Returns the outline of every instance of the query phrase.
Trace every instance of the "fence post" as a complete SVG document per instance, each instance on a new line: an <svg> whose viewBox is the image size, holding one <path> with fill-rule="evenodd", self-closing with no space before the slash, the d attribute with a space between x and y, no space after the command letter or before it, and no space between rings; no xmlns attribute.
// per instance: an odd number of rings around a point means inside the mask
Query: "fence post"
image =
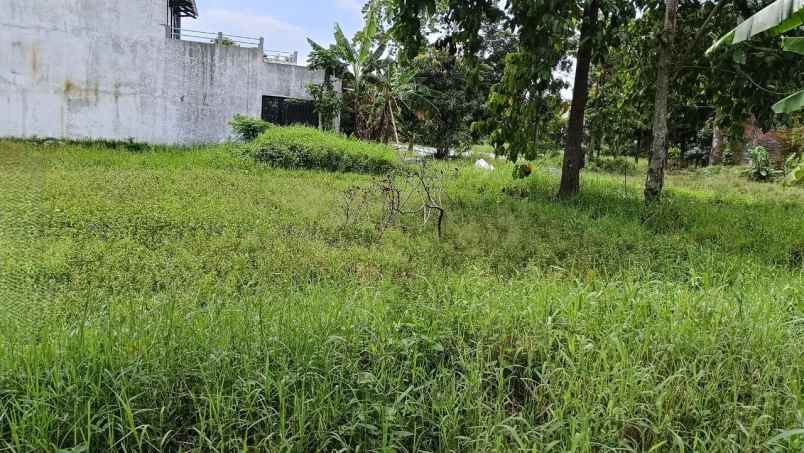
<svg viewBox="0 0 804 453"><path fill-rule="evenodd" d="M224 43L223 33L222 32L218 32L218 35L216 44L222 46Z"/></svg>
<svg viewBox="0 0 804 453"><path fill-rule="evenodd" d="M264 37L260 37L259 40L259 49L261 53L264 51Z"/></svg>

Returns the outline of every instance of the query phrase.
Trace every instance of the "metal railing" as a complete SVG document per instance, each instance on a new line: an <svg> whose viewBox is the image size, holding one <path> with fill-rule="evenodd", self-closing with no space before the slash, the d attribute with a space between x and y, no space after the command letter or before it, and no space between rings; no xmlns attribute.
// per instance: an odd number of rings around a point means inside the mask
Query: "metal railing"
<svg viewBox="0 0 804 453"><path fill-rule="evenodd" d="M166 26L168 38L193 42L247 48L254 48L263 50L263 54L264 61L272 63L289 64L298 64L298 52L282 51L264 50L264 37L257 38L225 34L220 32L216 33Z"/></svg>
<svg viewBox="0 0 804 453"><path fill-rule="evenodd" d="M262 48L264 40L261 38L248 37L221 33L215 33L182 28L168 27L168 35L170 38L188 41L215 44L227 46L250 48Z"/></svg>
<svg viewBox="0 0 804 453"><path fill-rule="evenodd" d="M264 51L264 58L266 62L274 63L287 64L298 64L298 52L274 51Z"/></svg>

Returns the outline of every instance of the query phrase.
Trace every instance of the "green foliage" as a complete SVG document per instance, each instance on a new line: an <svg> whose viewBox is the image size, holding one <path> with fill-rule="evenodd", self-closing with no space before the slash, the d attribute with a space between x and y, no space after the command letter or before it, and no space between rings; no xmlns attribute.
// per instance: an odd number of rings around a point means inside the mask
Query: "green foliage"
<svg viewBox="0 0 804 453"><path fill-rule="evenodd" d="M786 177L784 183L788 186L799 186L804 185L804 159L802 159L800 155L793 154L785 161L785 173Z"/></svg>
<svg viewBox="0 0 804 453"><path fill-rule="evenodd" d="M776 0L752 16L746 19L733 30L718 40L707 50L707 54L714 52L718 47L732 45L748 40L762 33L768 32L773 35L778 35L800 27L804 22L804 3L799 0Z"/></svg>
<svg viewBox="0 0 804 453"><path fill-rule="evenodd" d="M786 113L791 113L799 111L804 109L804 90L801 90L785 98L774 104L773 108L775 112L779 114Z"/></svg>
<svg viewBox="0 0 804 453"><path fill-rule="evenodd" d="M422 81L415 67L404 66L390 58L386 58L379 63L375 75L370 78L371 82L366 98L366 120L367 136L373 139L386 142L392 138L398 143L400 136L400 129L405 129L411 140L415 127L409 123L405 124L404 119L422 105L429 105L432 92Z"/></svg>
<svg viewBox="0 0 804 453"><path fill-rule="evenodd" d="M626 174L631 175L636 173L636 164L630 159L620 156L614 157L603 157L592 160L588 165L588 170L605 173L618 174Z"/></svg>
<svg viewBox="0 0 804 453"><path fill-rule="evenodd" d="M251 144L247 146L246 153L258 161L278 167L296 169L319 169L343 172L374 173L384 173L399 166L399 158L393 149L383 145L359 141L331 132L323 132L313 128L297 126L272 128L262 134Z"/></svg>
<svg viewBox="0 0 804 453"><path fill-rule="evenodd" d="M722 161L724 165L732 165L736 164L735 160L734 145L729 143L724 146L723 155Z"/></svg>
<svg viewBox="0 0 804 453"><path fill-rule="evenodd" d="M671 146L668 148L667 157L668 159L677 161L681 159L682 155L682 150L677 146Z"/></svg>
<svg viewBox="0 0 804 453"><path fill-rule="evenodd" d="M769 154L767 149L761 146L750 149L751 163L751 168L745 172L753 181L768 181L780 176L783 172L774 169L769 159Z"/></svg>
<svg viewBox="0 0 804 453"><path fill-rule="evenodd" d="M804 186L804 162L790 171L788 175L785 180L785 184L789 186Z"/></svg>
<svg viewBox="0 0 804 453"><path fill-rule="evenodd" d="M474 126L479 133L486 135L499 154L506 155L512 160L517 160L520 155L530 160L539 155L543 148L540 142L533 138L554 136L558 132L552 126L560 122L563 106L559 91L563 85L560 81L553 79L552 72L539 70L540 64L531 54L521 53L508 54L506 67L502 82L493 88L487 103L489 118ZM559 63L557 54L554 63Z"/></svg>
<svg viewBox="0 0 804 453"><path fill-rule="evenodd" d="M315 70L321 70L325 71L325 84L331 84L331 77L343 78L348 72L347 63L340 59L344 56L338 48L332 45L327 49L309 38L307 40L312 50L308 56L307 63L308 67Z"/></svg>
<svg viewBox="0 0 804 453"><path fill-rule="evenodd" d="M458 160L436 165L458 175L449 185L449 225L441 241L417 218L377 240L373 231L343 230L336 194L372 179L361 174L293 171L262 166L234 158L226 146L131 153L75 145L41 146L24 142L0 142L0 250L0 447L16 451L440 451L801 451L802 353L800 320L804 311L804 275L801 268L802 190L752 182L725 172L721 176L671 175L671 189L658 208L646 209L635 181L624 190L622 176L590 173L579 199L556 204L552 171L538 171L525 180L511 181L512 163L488 174Z"/></svg>
<svg viewBox="0 0 804 453"><path fill-rule="evenodd" d="M236 135L242 140L246 142L250 142L257 138L260 134L273 127L273 125L258 118L255 118L239 114L236 114L229 123Z"/></svg>
<svg viewBox="0 0 804 453"><path fill-rule="evenodd" d="M212 44L219 45L225 47L239 47L239 44L235 42L232 38L228 37L224 37L220 38L216 38L212 40L211 41Z"/></svg>
<svg viewBox="0 0 804 453"><path fill-rule="evenodd" d="M346 37L340 25L336 22L334 33L335 43L327 49L308 38L308 41L314 50L307 62L320 69L324 69L327 76L332 75L342 78L342 83L348 84L351 90L351 111L357 136L368 138L366 120L369 115L370 103L366 101L366 91L370 85L370 80L381 62L386 51L386 38L381 28L379 12L376 2L371 2L368 7L364 27L353 36L351 40ZM330 78L326 77L325 84L329 83Z"/></svg>
<svg viewBox="0 0 804 453"><path fill-rule="evenodd" d="M797 0L776 0L739 24L736 28L719 39L707 51L707 56L720 47L737 44L751 39L766 32L773 37L798 28L804 23L804 2ZM804 108L804 90L797 92L773 105L773 111L778 114L795 112ZM801 53L804 48L801 43L801 37L783 39L780 47L789 52L796 53ZM745 51L741 47L733 54L735 62L741 65L746 65ZM790 79L794 81L798 80L800 75L800 63L793 66L795 72ZM761 66L763 70L772 65L767 62ZM762 53L767 52L763 48Z"/></svg>
<svg viewBox="0 0 804 453"><path fill-rule="evenodd" d="M446 157L449 150L461 144L468 144L471 140L470 126L473 114L482 106L482 101L472 97L467 86L467 68L463 60L444 51L434 48L430 48L413 60L409 65L416 75L417 82L423 89L424 95L411 102L403 118L403 124L408 134L414 137L417 143L435 147L439 150L439 157Z"/></svg>
<svg viewBox="0 0 804 453"><path fill-rule="evenodd" d="M312 97L316 111L319 115L321 124L320 126L325 130L331 130L343 106L343 100L340 94L335 91L332 87L325 84L321 84L309 83L306 88L308 94Z"/></svg>

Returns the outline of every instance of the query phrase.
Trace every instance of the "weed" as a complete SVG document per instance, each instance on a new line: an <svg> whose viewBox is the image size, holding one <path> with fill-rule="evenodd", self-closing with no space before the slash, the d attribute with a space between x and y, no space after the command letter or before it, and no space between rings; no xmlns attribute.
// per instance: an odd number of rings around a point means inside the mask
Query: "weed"
<svg viewBox="0 0 804 453"><path fill-rule="evenodd" d="M352 140L332 132L327 132L308 127L292 126L272 128L260 135L253 144L247 148L249 154L257 160L277 167L293 169L322 169L332 171L370 173L378 174L385 173L399 166L399 158L393 149L384 145Z"/></svg>
<svg viewBox="0 0 804 453"><path fill-rule="evenodd" d="M586 171L582 196L568 203L553 200L559 177L540 163L529 178L512 181L512 163L485 173L460 160L432 165L458 174L447 182L450 227L440 240L416 221L388 231L379 241L342 229L342 215L332 209L347 186L366 186L371 175L273 168L237 159L230 146L119 152L92 145L61 144L45 147L21 141L0 141L0 449L15 451L525 451L801 451L804 281L800 260L804 191L753 182L729 172L707 176L700 172L668 175L667 203L646 209L636 177L623 189L622 176Z"/></svg>

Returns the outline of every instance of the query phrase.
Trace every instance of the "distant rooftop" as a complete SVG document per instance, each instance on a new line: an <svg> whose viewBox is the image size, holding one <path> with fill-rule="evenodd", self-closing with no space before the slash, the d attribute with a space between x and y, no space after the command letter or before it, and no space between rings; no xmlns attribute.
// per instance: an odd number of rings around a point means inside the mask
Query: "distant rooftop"
<svg viewBox="0 0 804 453"><path fill-rule="evenodd" d="M198 18L198 11L197 6L195 0L169 0L169 5L178 15L182 17Z"/></svg>

